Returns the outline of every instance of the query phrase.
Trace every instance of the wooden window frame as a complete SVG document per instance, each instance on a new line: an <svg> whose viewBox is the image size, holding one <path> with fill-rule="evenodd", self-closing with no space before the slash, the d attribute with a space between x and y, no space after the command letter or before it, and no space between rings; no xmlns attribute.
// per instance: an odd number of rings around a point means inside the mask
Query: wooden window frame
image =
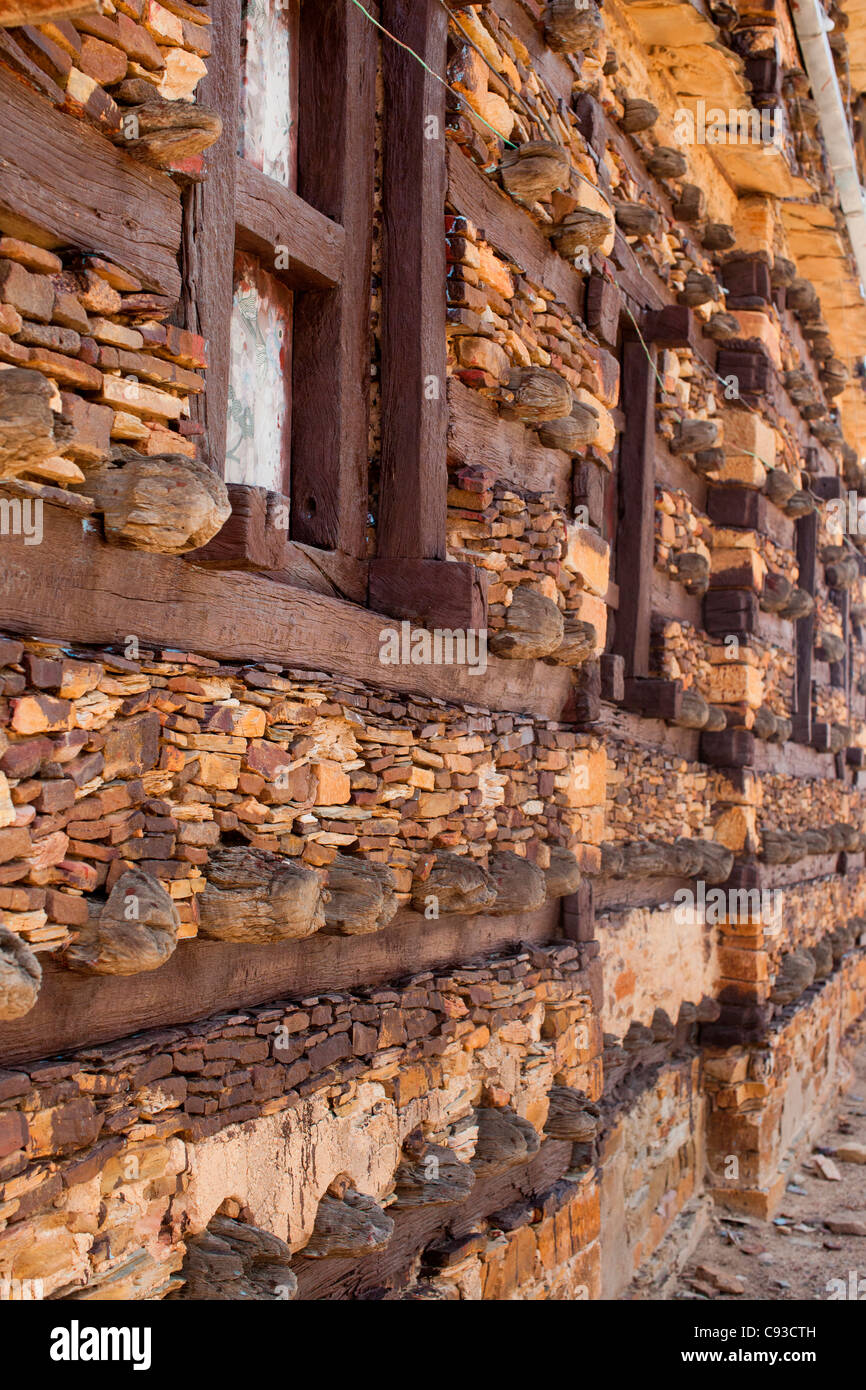
<svg viewBox="0 0 866 1390"><path fill-rule="evenodd" d="M357 600L365 596L364 556L367 497L370 349L369 309L374 186L376 38L374 29L349 0L319 0L303 9L295 61L298 75L297 190L287 188L237 153L241 94L241 0L215 0L214 47L199 99L223 118L223 135L209 156L207 177L187 201L187 320L208 342L209 368L198 421L204 426L211 467L224 473L229 385L233 270L236 251L251 253L294 293L291 401L291 529L281 538L268 535L268 511L230 486L237 515L217 540L195 556L196 562L228 567L272 569L290 581L300 556L296 546L320 552L333 589ZM273 268L275 246L284 248L285 267ZM301 563L301 583L311 566Z"/></svg>
<svg viewBox="0 0 866 1390"><path fill-rule="evenodd" d="M198 418L205 430L212 465L220 471L225 454L233 261L236 249L271 258L275 243L287 248L289 267L276 273L295 293L293 326L291 538L282 543L270 532L265 490L231 487L235 515L217 539L194 556L195 563L268 570L283 580L317 588L316 574L324 575L324 589L391 615L446 627L485 627L487 610L483 576L472 564L447 562L447 371L444 216L446 188L445 89L400 45L384 38L350 0L317 0L302 7L298 53L297 191L286 189L237 155L240 83L240 0L216 0L213 55L200 99L223 118L223 134L211 158L208 180L195 191L187 206L188 321L209 343L208 385ZM380 51L384 97L381 287L381 446L375 559L366 560L369 456L370 313L376 145L376 74ZM448 20L438 0L381 0L381 21L436 72L445 71Z"/></svg>

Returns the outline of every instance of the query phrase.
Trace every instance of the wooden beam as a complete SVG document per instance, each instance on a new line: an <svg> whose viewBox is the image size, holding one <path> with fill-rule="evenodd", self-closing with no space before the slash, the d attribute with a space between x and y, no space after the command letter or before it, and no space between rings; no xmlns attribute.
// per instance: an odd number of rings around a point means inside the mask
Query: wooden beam
<svg viewBox="0 0 866 1390"><path fill-rule="evenodd" d="M0 1056L3 1066L121 1037L143 1029L183 1023L286 996L301 997L328 990L375 986L408 974L490 954L523 941L545 942L556 937L560 905L556 900L531 913L502 917L452 915L434 921L403 908L384 931L364 936L315 935L304 940L261 946L193 940L180 942L172 957L156 971L130 976L81 976L61 968L43 955L43 983L37 1003L30 1013L15 1021L0 1023Z"/></svg>
<svg viewBox="0 0 866 1390"><path fill-rule="evenodd" d="M45 247L74 247L106 255L142 279L146 289L177 299L182 287L176 258L181 243L181 205L179 189L168 176L131 157L85 123L59 111L0 68L0 231L30 239Z"/></svg>
<svg viewBox="0 0 866 1390"><path fill-rule="evenodd" d="M386 39L382 51L385 111L383 174L382 424L377 551L382 558L444 558L446 553L446 342L444 205L445 201L445 91L405 49ZM434 73L445 73L448 15L437 0L382 0L382 22L395 37L424 59Z"/></svg>
<svg viewBox="0 0 866 1390"><path fill-rule="evenodd" d="M682 682L677 680L641 678L643 679L626 679L624 683L624 702L627 709L638 712L648 717L659 718L674 721L680 717L683 694Z"/></svg>
<svg viewBox="0 0 866 1390"><path fill-rule="evenodd" d="M205 392L196 398L193 417L205 427L206 457L217 474L224 477L228 396L230 376L230 341L234 276L235 230L235 188L239 126L241 37L241 0L215 0L212 47L207 73L199 85L198 101L220 115L223 125L221 137L207 154L207 179L195 188L190 201L185 277L190 282L186 325L206 338L208 363Z"/></svg>
<svg viewBox="0 0 866 1390"><path fill-rule="evenodd" d="M710 486L707 491L707 512L711 520L721 526L732 526L756 530L760 534L768 537L787 550L793 549L795 537L795 523L789 518L764 494L752 489L733 486Z"/></svg>
<svg viewBox="0 0 866 1390"><path fill-rule="evenodd" d="M796 623L796 658L795 697L792 738L799 743L812 744L812 698L813 652L815 628L815 610ZM800 587L814 595L816 581L818 520L816 512L799 519L796 526L796 545Z"/></svg>
<svg viewBox="0 0 866 1390"><path fill-rule="evenodd" d="M339 288L329 292L304 292L296 299L293 323L292 486L292 538L298 542L364 557L368 502L368 432L371 361L370 304L374 199L377 41L375 28L356 6L343 0L320 0L302 7L299 58L298 196L344 230L346 253Z"/></svg>
<svg viewBox="0 0 866 1390"><path fill-rule="evenodd" d="M620 605L616 616L614 651L624 657L626 676L643 677L649 674L651 610L651 587L649 580L653 570L655 512L653 455L656 348L649 347L649 361L643 343L631 335L623 345L622 398L626 413L626 427L620 441L618 470L619 480L619 542L616 553L616 579L620 592Z"/></svg>
<svg viewBox="0 0 866 1390"><path fill-rule="evenodd" d="M344 228L318 212L290 189L264 174L244 158L236 157L235 191L236 201L236 246L257 255L265 267L295 289L316 288L333 288L339 284L343 270L345 247ZM284 251L280 261L288 260L288 265L277 263L277 246Z"/></svg>
<svg viewBox="0 0 866 1390"><path fill-rule="evenodd" d="M572 688L572 672L566 667L491 657L483 676L472 666L382 664L380 657L381 616L325 595L303 592L252 573L223 573L203 570L177 557L126 550L102 542L92 521L85 524L65 509L45 504L43 516L43 542L29 547L23 537L8 535L4 541L4 596L2 628L17 633L107 646L135 633L142 646L175 647L232 662L278 662L285 666L331 672L383 688L557 720L565 717Z"/></svg>

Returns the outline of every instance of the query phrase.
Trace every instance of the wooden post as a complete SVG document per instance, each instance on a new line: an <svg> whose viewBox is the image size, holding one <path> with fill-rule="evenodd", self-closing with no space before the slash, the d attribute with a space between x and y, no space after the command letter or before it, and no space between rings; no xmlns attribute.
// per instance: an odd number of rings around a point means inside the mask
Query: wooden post
<svg viewBox="0 0 866 1390"><path fill-rule="evenodd" d="M793 740L809 745L812 735L812 674L815 616L814 611L797 622L796 642L797 652L795 703L796 712L793 719ZM814 595L815 587L817 540L817 514L813 513L797 521L797 556L799 571L799 586Z"/></svg>
<svg viewBox="0 0 866 1390"><path fill-rule="evenodd" d="M616 621L614 651L624 657L626 677L646 677L649 672L651 609L654 539L654 467L653 463L655 376L656 348L649 347L649 359L642 343L634 336L624 343L621 397L625 406L626 422L620 445L619 466L619 514L616 581L619 587L620 601Z"/></svg>
<svg viewBox="0 0 866 1390"><path fill-rule="evenodd" d="M186 279L188 286L185 315L187 327L205 337L207 359L206 390L194 407L199 423L205 427L206 459L220 476L224 474L230 365L230 347L235 239L235 188L239 117L241 34L241 0L216 0L213 29L213 51L198 91L198 101L222 117L222 134L207 156L207 179L188 197L185 236Z"/></svg>
<svg viewBox="0 0 866 1390"><path fill-rule="evenodd" d="M306 291L296 298L293 324L292 539L358 557L364 554L367 511L368 431L370 372L370 295L375 157L375 90L377 51L376 31L368 19L347 0L317 0L316 5L304 5L301 24L298 159L298 192L301 198L344 228L346 253L341 283L336 291Z"/></svg>
<svg viewBox="0 0 866 1390"><path fill-rule="evenodd" d="M444 210L446 183L445 134L445 90L404 50L385 37L382 48L385 98L385 139L383 175L382 435L377 551L382 558L445 558L446 548L447 447L445 257ZM445 74L447 14L437 0L382 0L382 24L421 56L434 72Z"/></svg>

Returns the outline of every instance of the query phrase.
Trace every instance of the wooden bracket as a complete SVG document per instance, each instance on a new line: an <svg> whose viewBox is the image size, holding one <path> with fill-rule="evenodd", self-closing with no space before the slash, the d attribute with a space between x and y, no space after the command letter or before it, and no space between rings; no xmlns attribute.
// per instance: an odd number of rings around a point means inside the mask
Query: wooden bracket
<svg viewBox="0 0 866 1390"><path fill-rule="evenodd" d="M368 604L373 611L417 623L425 627L469 631L485 630L487 625L487 572L469 563L422 559L400 559L374 558L369 561L369 581Z"/></svg>
<svg viewBox="0 0 866 1390"><path fill-rule="evenodd" d="M703 602L704 628L710 636L749 635L757 630L759 610L757 595L752 590L722 589L711 589L705 594Z"/></svg>
<svg viewBox="0 0 866 1390"><path fill-rule="evenodd" d="M604 276L594 273L587 280L585 306L585 321L588 328L612 348L616 347L623 301L623 297L619 289Z"/></svg>
<svg viewBox="0 0 866 1390"><path fill-rule="evenodd" d="M730 728L716 732L702 732L700 736L700 760L714 767L747 767L755 765L755 737L747 730Z"/></svg>
<svg viewBox="0 0 866 1390"><path fill-rule="evenodd" d="M796 652L795 713L792 736L799 743L812 744L812 680L815 616L814 611L798 621L796 625ZM817 514L813 513L797 521L796 534L796 547L800 587L813 594L815 590L817 559Z"/></svg>
<svg viewBox="0 0 866 1390"><path fill-rule="evenodd" d="M678 680L652 679L625 679L624 702L627 709L635 711L645 716L675 721L681 714L683 691L682 682Z"/></svg>

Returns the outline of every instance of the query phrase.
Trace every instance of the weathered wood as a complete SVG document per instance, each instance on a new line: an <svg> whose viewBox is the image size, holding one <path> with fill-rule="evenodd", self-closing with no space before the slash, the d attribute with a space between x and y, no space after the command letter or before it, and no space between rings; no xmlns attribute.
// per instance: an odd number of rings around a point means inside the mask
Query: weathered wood
<svg viewBox="0 0 866 1390"><path fill-rule="evenodd" d="M527 141L506 152L500 163L499 173L502 184L508 193L529 204L539 200L546 200L555 189L568 189L571 175L571 164L564 148L549 141Z"/></svg>
<svg viewBox="0 0 866 1390"><path fill-rule="evenodd" d="M186 1252L181 1272L185 1282L183 1288L172 1294L172 1301L285 1301L294 1297L297 1291L297 1280L290 1267L292 1252L286 1243L272 1234L241 1221L215 1215L204 1232L186 1236Z"/></svg>
<svg viewBox="0 0 866 1390"><path fill-rule="evenodd" d="M396 1169L395 1180L396 1208L402 1209L462 1202L467 1199L475 1184L475 1175L471 1165L459 1161L453 1151L446 1146L423 1142L413 1147L412 1153L406 1155Z"/></svg>
<svg viewBox="0 0 866 1390"><path fill-rule="evenodd" d="M577 208L566 214L551 231L551 238L558 252L566 258L583 257L601 252L613 229L612 219L595 209Z"/></svg>
<svg viewBox="0 0 866 1390"><path fill-rule="evenodd" d="M131 869L119 876L102 910L92 904L90 921L63 956L63 963L69 968L86 974L128 976L158 969L170 958L176 948L179 919L174 903L160 883L151 875L139 869Z"/></svg>
<svg viewBox="0 0 866 1390"><path fill-rule="evenodd" d="M114 143L136 157L159 168L170 169L182 161L203 153L219 138L222 128L221 118L201 105L187 100L172 101L159 97L124 106L122 126L112 137Z"/></svg>
<svg viewBox="0 0 866 1390"><path fill-rule="evenodd" d="M564 616L564 632L563 639L552 655L552 659L558 663L574 668L581 666L592 658L598 649L598 631L593 624L573 617L567 613Z"/></svg>
<svg viewBox="0 0 866 1390"><path fill-rule="evenodd" d="M645 237L653 235L657 232L660 220L659 215L654 208L642 203L617 200L613 203L617 224L624 234L639 237Z"/></svg>
<svg viewBox="0 0 866 1390"><path fill-rule="evenodd" d="M491 882L496 894L495 904L488 910L495 915L510 915L516 912L528 912L539 908L546 899L547 889L544 873L535 864L511 851L500 851L491 855L488 866Z"/></svg>
<svg viewBox="0 0 866 1390"><path fill-rule="evenodd" d="M572 851L560 846L550 845L550 864L544 871L547 900L569 896L578 892L581 885L582 877L577 857Z"/></svg>
<svg viewBox="0 0 866 1390"><path fill-rule="evenodd" d="M308 937L325 925L322 879L314 871L289 859L264 850L254 850L240 846L214 849L210 854L206 871L207 886L198 898L200 935L208 939L253 944L265 944Z"/></svg>
<svg viewBox="0 0 866 1390"><path fill-rule="evenodd" d="M401 911L383 931L364 936L334 936L320 933L301 941L277 943L253 952L245 944L181 941L170 960L157 971L132 977L79 977L62 970L46 957L40 1000L26 1017L0 1023L0 1054L5 1065L114 1039L136 1031L204 1018L217 1011L230 1010L286 996L300 997L329 990L374 986L408 974L490 954L523 941L545 942L555 938L560 907L555 899L534 913L522 913L512 918L452 915L429 920L410 911Z"/></svg>
<svg viewBox="0 0 866 1390"><path fill-rule="evenodd" d="M441 1235L446 1216L439 1205L402 1210L396 1203L394 1208L395 1233L384 1251L362 1260L305 1260L303 1250L293 1258L293 1269L298 1279L299 1297L304 1300L381 1298L383 1290L395 1290L408 1283L420 1250L424 1250ZM499 1175L478 1179L467 1198L455 1203L447 1215L447 1228L457 1239L482 1228L487 1217L517 1201L531 1199L548 1190L570 1168L573 1147L569 1142L548 1139L533 1157Z"/></svg>
<svg viewBox="0 0 866 1390"><path fill-rule="evenodd" d="M715 419L685 418L680 420L670 445L671 452L678 456L692 454L715 446L721 434L720 422Z"/></svg>
<svg viewBox="0 0 866 1390"><path fill-rule="evenodd" d="M402 619L409 619L429 628L479 632L487 627L486 573L470 563L433 560L373 558L369 564L369 605L374 611Z"/></svg>
<svg viewBox="0 0 866 1390"><path fill-rule="evenodd" d="M563 417L542 422L538 428L538 437L542 444L549 448L560 449L567 453L574 453L594 442L598 434L600 426L598 411L586 404L578 401L572 405L571 413Z"/></svg>
<svg viewBox="0 0 866 1390"><path fill-rule="evenodd" d="M444 88L419 66L414 56L392 42L382 48L385 134L383 169L382 428L377 554L387 558L445 558L446 549L446 434L445 243L443 225L446 180ZM382 21L392 35L420 55L436 74L445 68L448 16L436 0L383 0ZM439 139L427 139L430 120L438 121Z"/></svg>
<svg viewBox="0 0 866 1390"><path fill-rule="evenodd" d="M500 657L515 660L536 659L552 655L562 643L564 636L564 622L562 613L553 601L526 585L518 585L513 592L511 603L505 612L505 626L492 634L489 639L490 650Z"/></svg>
<svg viewBox="0 0 866 1390"><path fill-rule="evenodd" d="M74 247L107 255L140 278L146 289L177 299L182 284L176 258L181 238L181 210L179 189L167 175L148 167L112 144L86 124L56 109L5 71L0 69L0 228L6 234L28 238L45 247Z"/></svg>
<svg viewBox="0 0 866 1390"><path fill-rule="evenodd" d="M649 128L658 120L659 110L651 101L641 98L625 98L623 114L619 122L620 129L628 133L636 133Z"/></svg>
<svg viewBox="0 0 866 1390"><path fill-rule="evenodd" d="M741 729L729 729L717 732L703 731L701 735L701 759L712 766L735 767L744 767L753 765L755 740L751 733Z"/></svg>
<svg viewBox="0 0 866 1390"><path fill-rule="evenodd" d="M558 372L542 367L513 368L508 376L507 390L503 395L505 414L532 425L559 420L569 416L573 406L573 398L570 386Z"/></svg>
<svg viewBox="0 0 866 1390"><path fill-rule="evenodd" d="M390 922L397 910L393 874L387 866L356 856L338 854L328 867L327 876L328 897L324 905L326 929L346 935L358 935L380 930Z"/></svg>
<svg viewBox="0 0 866 1390"><path fill-rule="evenodd" d="M235 189L236 246L257 255L266 269L295 289L334 289L342 279L345 256L346 236L344 228L318 211L291 189L264 174L246 159L238 156L236 160Z"/></svg>
<svg viewBox="0 0 866 1390"><path fill-rule="evenodd" d="M475 1111L475 1117L478 1127L478 1135L474 1155L471 1161L476 1177L489 1177L499 1175L515 1166L523 1164L539 1150L541 1143L540 1137L531 1123L508 1108L497 1109L489 1106L484 1106Z"/></svg>
<svg viewBox="0 0 866 1390"><path fill-rule="evenodd" d="M305 589L358 603L367 602L368 564L338 551L328 551L289 540L285 522L290 500L282 494L243 484L228 484L227 488L233 512L217 535L205 546L189 553L187 558L195 565L222 570L265 570L271 579Z"/></svg>
<svg viewBox="0 0 866 1390"><path fill-rule="evenodd" d="M689 163L682 151L671 147L659 146L650 152L645 159L646 166L654 177L659 179L680 178L685 174Z"/></svg>
<svg viewBox="0 0 866 1390"><path fill-rule="evenodd" d="M491 910L496 894L488 872L478 861L467 856L440 851L436 856L432 869L426 878L417 875L413 878L411 906L415 911L426 913L429 906L434 908L433 916L437 918L440 914L457 913L472 915Z"/></svg>
<svg viewBox="0 0 866 1390"><path fill-rule="evenodd" d="M62 634L83 643L112 644L123 634L136 634L143 645L171 646L232 661L274 661L308 669L327 670L389 689L434 694L442 698L560 719L572 692L570 671L542 664L489 659L482 690L471 666L383 665L380 659L381 616L328 596L289 588L253 574L211 572L198 569L181 558L138 552L134 566L120 549L105 544L91 528L83 532L80 520L59 507L44 505L42 545L28 546L24 537L9 535L4 541L4 627L10 631L55 638Z"/></svg>
<svg viewBox="0 0 866 1390"><path fill-rule="evenodd" d="M625 703L627 708L639 712L648 717L678 720L682 712L683 689L680 680L646 678L634 679L626 678L625 683Z"/></svg>
<svg viewBox="0 0 866 1390"><path fill-rule="evenodd" d="M723 590L718 589L708 591L703 600L704 616L704 625L707 632L713 636L738 635L746 635L756 631L758 623L758 599L755 593L745 590Z"/></svg>
<svg viewBox="0 0 866 1390"><path fill-rule="evenodd" d="M656 347L650 345L648 362L642 343L633 337L624 343L621 394L626 413L626 426L620 441L619 464L619 531L629 542L618 547L616 557L616 580L621 594L615 630L615 651L624 657L627 676L645 677L649 669L651 589L645 578L652 572L655 528L653 454Z"/></svg>
<svg viewBox="0 0 866 1390"><path fill-rule="evenodd" d="M587 281L586 290L585 315L587 327L612 348L616 347L622 310L622 296L618 288L602 275L592 274Z"/></svg>
<svg viewBox="0 0 866 1390"><path fill-rule="evenodd" d="M311 1237L304 1249L304 1256L309 1259L322 1259L332 1257L361 1257L384 1249L393 1235L394 1221L371 1197L349 1188L341 1198L327 1194L320 1200Z"/></svg>
<svg viewBox="0 0 866 1390"><path fill-rule="evenodd" d="M727 485L708 487L706 503L707 513L718 526L733 526L755 530L773 540L784 549L792 549L794 542L794 529L791 520L784 515L769 497L753 489Z"/></svg>
<svg viewBox="0 0 866 1390"><path fill-rule="evenodd" d="M603 23L600 11L594 0L549 0L544 9L545 40L554 51L576 53L595 45L603 32Z"/></svg>
<svg viewBox="0 0 866 1390"><path fill-rule="evenodd" d="M347 249L339 288L331 292L307 291L297 296L293 318L292 444L292 538L301 542L363 558L367 510L368 434L370 366L370 288L372 257L377 42L375 29L357 7L339 0L319 0L304 9L298 57L299 79L298 192L309 205L342 227Z"/></svg>
<svg viewBox="0 0 866 1390"><path fill-rule="evenodd" d="M208 462L218 476L224 477L230 365L230 335L234 282L235 226L235 187L239 133L241 38L241 0L220 0L218 23L213 26L212 53L198 90L198 99L221 117L224 132L207 156L208 178L191 193L187 221L185 278L189 283L189 297L186 307L186 324L205 338L208 364L205 393L196 401L193 418L204 427Z"/></svg>
<svg viewBox="0 0 866 1390"><path fill-rule="evenodd" d="M93 500L103 516L106 539L117 544L136 549L171 555L192 551L204 545L216 535L230 516L230 504L225 484L203 462L176 454L144 456L123 447L112 450L114 458L89 469L80 491Z"/></svg>

